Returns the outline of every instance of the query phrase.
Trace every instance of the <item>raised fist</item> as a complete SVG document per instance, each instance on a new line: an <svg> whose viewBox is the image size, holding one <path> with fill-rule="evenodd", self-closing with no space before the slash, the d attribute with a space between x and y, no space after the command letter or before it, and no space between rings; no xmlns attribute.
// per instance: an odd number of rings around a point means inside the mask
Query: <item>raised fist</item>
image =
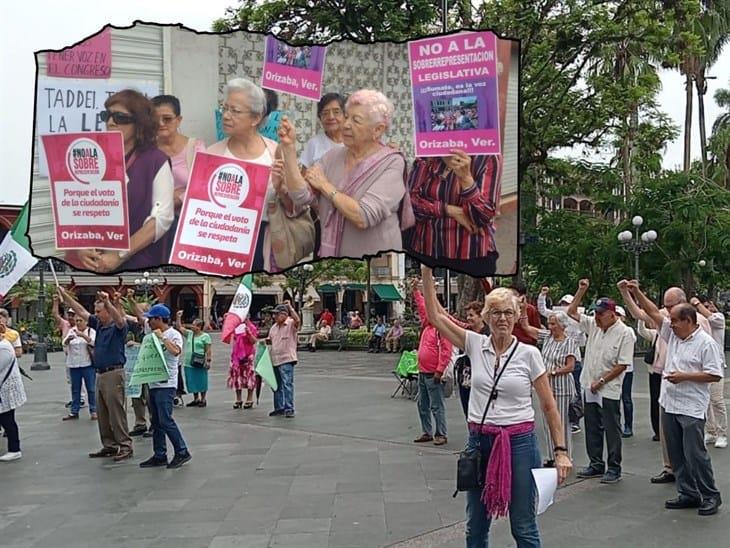
<svg viewBox="0 0 730 548"><path fill-rule="evenodd" d="M617 283L617 288L621 291L627 290L629 289L629 285L627 280L623 279Z"/></svg>
<svg viewBox="0 0 730 548"><path fill-rule="evenodd" d="M587 290L589 288L590 284L590 280L588 279L581 279L579 282L579 289Z"/></svg>

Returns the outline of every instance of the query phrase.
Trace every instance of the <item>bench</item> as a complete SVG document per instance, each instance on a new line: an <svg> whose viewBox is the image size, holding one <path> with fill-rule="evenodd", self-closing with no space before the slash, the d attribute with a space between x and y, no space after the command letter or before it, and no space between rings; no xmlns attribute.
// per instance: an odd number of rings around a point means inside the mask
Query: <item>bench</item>
<svg viewBox="0 0 730 548"><path fill-rule="evenodd" d="M336 326L332 328L330 338L326 341L317 341L316 348L318 350L336 349L338 352L347 348L347 330ZM302 339L299 343L300 348L307 348L309 341L309 335Z"/></svg>

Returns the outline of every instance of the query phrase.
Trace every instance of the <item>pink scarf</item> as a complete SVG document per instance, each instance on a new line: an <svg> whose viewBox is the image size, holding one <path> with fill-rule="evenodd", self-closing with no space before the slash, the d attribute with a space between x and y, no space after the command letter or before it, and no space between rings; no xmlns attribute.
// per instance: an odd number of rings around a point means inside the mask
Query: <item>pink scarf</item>
<svg viewBox="0 0 730 548"><path fill-rule="evenodd" d="M367 181L382 163L393 155L403 156L402 153L384 145L381 149L359 162L349 173L343 186L338 191L352 198L357 199L366 192L374 180ZM339 257L345 219L343 215L333 205L326 219L321 222L322 230L320 252L320 257ZM415 220L408 190L406 187L401 210L401 230L406 230L415 224ZM406 176L404 171L404 187L406 182Z"/></svg>
<svg viewBox="0 0 730 548"><path fill-rule="evenodd" d="M486 424L481 425L474 423L469 423L469 429L472 433L476 432L494 437L489 458L486 466L485 483L481 498L487 509L487 514L493 518L506 517L511 501L511 480L512 476L511 461L511 437L532 432L534 428L534 422L530 421L507 426L498 426Z"/></svg>

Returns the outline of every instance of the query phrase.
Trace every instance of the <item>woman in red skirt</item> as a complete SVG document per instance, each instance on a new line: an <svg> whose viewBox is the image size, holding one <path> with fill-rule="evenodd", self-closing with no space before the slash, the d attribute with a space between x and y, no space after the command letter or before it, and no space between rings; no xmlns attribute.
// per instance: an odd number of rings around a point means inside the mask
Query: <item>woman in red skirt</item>
<svg viewBox="0 0 730 548"><path fill-rule="evenodd" d="M254 369L254 362L258 332L257 328L248 318L244 323L240 324L234 332L231 361L227 383L228 387L236 391L236 400L233 409L249 409L253 407L253 396L256 385L256 375ZM247 389L247 398L245 404L241 400L243 388Z"/></svg>

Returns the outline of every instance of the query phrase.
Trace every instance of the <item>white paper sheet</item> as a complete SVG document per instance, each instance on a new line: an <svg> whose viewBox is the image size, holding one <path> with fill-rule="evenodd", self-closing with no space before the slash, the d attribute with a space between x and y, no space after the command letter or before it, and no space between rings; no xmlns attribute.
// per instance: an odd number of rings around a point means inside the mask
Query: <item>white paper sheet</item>
<svg viewBox="0 0 730 548"><path fill-rule="evenodd" d="M584 389L585 399L585 403L595 403L602 407L602 397L600 392L594 393L588 388Z"/></svg>
<svg viewBox="0 0 730 548"><path fill-rule="evenodd" d="M540 515L554 502L554 495L557 488L558 478L557 469L553 468L534 468L532 472L538 493L538 499L537 514Z"/></svg>

